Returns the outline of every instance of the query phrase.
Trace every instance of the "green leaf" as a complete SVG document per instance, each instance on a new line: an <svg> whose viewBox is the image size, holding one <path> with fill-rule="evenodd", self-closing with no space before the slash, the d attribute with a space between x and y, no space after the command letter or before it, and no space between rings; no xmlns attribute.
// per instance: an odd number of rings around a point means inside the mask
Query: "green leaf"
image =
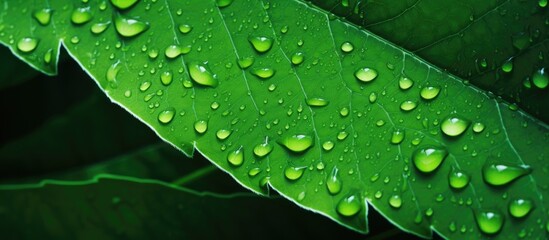
<svg viewBox="0 0 549 240"><path fill-rule="evenodd" d="M368 206L372 206L401 228L420 236L430 237L433 229L447 238L481 238L494 235L511 239L527 234L533 238L545 238L547 234L547 172L549 134L547 126L512 106L493 98L406 51L341 19L333 19L326 13L297 1L235 1L219 8L214 2L170 1L153 2L143 1L126 10L120 10L105 2L67 3L60 1L48 4L37 1L30 10L22 1L4 1L0 21L0 39L20 56L45 72L54 73L59 41L63 42L67 50L93 77L110 98L155 130L160 137L188 154L195 148L244 186L258 193L267 193L270 187L303 207L324 215L349 228L366 233ZM39 9L53 9L52 22L43 26L30 16ZM534 207L525 217L517 217L510 207L516 208L516 202L530 202ZM48 63L42 57L52 51L53 60ZM14 21L25 13L29 21Z"/></svg>
<svg viewBox="0 0 549 240"><path fill-rule="evenodd" d="M424 59L465 79L485 90L490 91L514 103L545 122L549 121L549 114L546 110L548 100L547 87L540 88L531 82L541 68L547 70L549 64L548 52L549 46L549 33L547 26L548 12L546 1L475 1L471 0L456 2L451 0L429 1L400 1L382 0L376 1L350 0L346 1L336 0L311 0L314 4L363 27L372 32L410 51ZM502 66L512 58L513 67L511 72L504 72Z"/></svg>

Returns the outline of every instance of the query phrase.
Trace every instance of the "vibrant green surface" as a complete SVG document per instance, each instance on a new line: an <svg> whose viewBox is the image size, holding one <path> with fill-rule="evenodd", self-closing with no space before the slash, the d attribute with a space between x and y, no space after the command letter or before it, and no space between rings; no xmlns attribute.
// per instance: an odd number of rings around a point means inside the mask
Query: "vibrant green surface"
<svg viewBox="0 0 549 240"><path fill-rule="evenodd" d="M533 80L538 70L545 69L546 79L549 65L549 8L546 0L488 0L484 1L468 0L458 2L451 0L411 0L403 1L381 0L372 1L358 0L309 0L314 4L337 15L345 18L423 58L432 63L458 76L468 80L473 84L496 94L511 102L516 103L530 113L546 122L549 121L548 104L549 100L548 87L536 87Z"/></svg>
<svg viewBox="0 0 549 240"><path fill-rule="evenodd" d="M478 238L495 231L500 237L512 239L524 233L533 238L546 238L547 210L548 133L546 125L494 99L395 46L349 24L299 2L289 0L273 2L235 1L220 9L212 2L160 1L142 1L121 13L107 2L74 3L66 5L59 1L47 3L36 1L31 10L21 1L3 1L4 11L0 12L0 40L10 46L15 53L47 73L54 73L59 39L63 40L67 49L94 78L111 98L150 126L163 138L190 155L193 146L246 187L258 193L266 193L269 186L302 206L325 215L350 228L363 232L367 231L367 202L400 227L421 236L430 236L432 228L447 238ZM518 222L508 212L509 207L517 198L528 199L536 207ZM457 169L470 176L467 187L450 187L450 174ZM38 9L53 9L52 21L45 25L30 16ZM482 170L492 166L503 166L517 171L497 171L485 177ZM28 21L10 22L22 14L28 15ZM448 154L432 154L429 149L445 150Z"/></svg>

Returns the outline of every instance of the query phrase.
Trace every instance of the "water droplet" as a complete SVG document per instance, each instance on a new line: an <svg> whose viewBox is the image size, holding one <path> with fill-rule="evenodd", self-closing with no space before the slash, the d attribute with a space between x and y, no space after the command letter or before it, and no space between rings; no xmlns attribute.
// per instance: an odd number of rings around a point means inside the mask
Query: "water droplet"
<svg viewBox="0 0 549 240"><path fill-rule="evenodd" d="M106 22L102 23L94 23L90 28L91 32L95 34L99 34L103 32L107 29L110 24L110 22Z"/></svg>
<svg viewBox="0 0 549 240"><path fill-rule="evenodd" d="M186 34L192 31L193 28L191 28L193 27L187 24L180 24L178 28L181 33Z"/></svg>
<svg viewBox="0 0 549 240"><path fill-rule="evenodd" d="M116 61L115 63L111 65L107 71L106 75L106 79L108 83L109 83L111 87L115 88L118 86L117 77L118 74L122 66L121 67L120 61Z"/></svg>
<svg viewBox="0 0 549 240"><path fill-rule="evenodd" d="M375 79L378 75L377 71L374 69L369 68L367 67L363 67L365 68L361 68L355 71L355 77L360 81L365 82L369 82Z"/></svg>
<svg viewBox="0 0 549 240"><path fill-rule="evenodd" d="M395 129L392 134L391 141L392 144L399 144L404 140L405 134L404 130L400 129Z"/></svg>
<svg viewBox="0 0 549 240"><path fill-rule="evenodd" d="M158 121L163 124L167 124L171 122L173 119L175 115L175 109L173 108L168 108L168 109L161 111L158 115Z"/></svg>
<svg viewBox="0 0 549 240"><path fill-rule="evenodd" d="M540 89L545 89L549 84L549 77L548 73L545 72L545 68L541 68L534 73L532 77L532 82L534 85L535 86Z"/></svg>
<svg viewBox="0 0 549 240"><path fill-rule="evenodd" d="M84 24L90 21L93 17L92 13L91 12L90 7L81 7L83 8L78 8L74 9L71 15L71 21L75 24L79 25Z"/></svg>
<svg viewBox="0 0 549 240"><path fill-rule="evenodd" d="M34 51L38 45L39 41L38 39L29 37L25 37L25 38L20 39L17 44L17 46L18 50L22 52L27 53Z"/></svg>
<svg viewBox="0 0 549 240"><path fill-rule="evenodd" d="M338 133L337 138L339 140L343 140L347 138L349 134L345 131L342 131Z"/></svg>
<svg viewBox="0 0 549 240"><path fill-rule="evenodd" d="M414 110L417 106L417 103L413 101L409 100L405 100L407 101L403 101L400 106L400 109L407 112L410 111Z"/></svg>
<svg viewBox="0 0 549 240"><path fill-rule="evenodd" d="M477 122L475 123L474 123L472 128L475 133L479 133L483 131L485 129L485 125L483 123Z"/></svg>
<svg viewBox="0 0 549 240"><path fill-rule="evenodd" d="M344 42L341 46L341 50L346 53L349 53L353 51L354 49L354 47L352 43L348 42Z"/></svg>
<svg viewBox="0 0 549 240"><path fill-rule="evenodd" d="M133 37L138 35L146 31L149 27L149 23L138 20L140 19L134 18L136 19L128 18L124 17L119 14L117 14L114 20L114 24L115 28L120 35L126 37Z"/></svg>
<svg viewBox="0 0 549 240"><path fill-rule="evenodd" d="M273 39L268 37L249 37L248 40L252 45L255 50L260 53L262 53L266 52L270 50L273 44Z"/></svg>
<svg viewBox="0 0 549 240"><path fill-rule="evenodd" d="M397 209L401 207L402 203L402 200L400 196L401 195L395 194L391 196L388 201L390 206Z"/></svg>
<svg viewBox="0 0 549 240"><path fill-rule="evenodd" d="M469 127L470 123L470 121L464 118L455 115L447 117L445 120L443 120L441 124L441 128L442 132L448 136L449 136L453 137L458 136L465 132L465 130Z"/></svg>
<svg viewBox="0 0 549 240"><path fill-rule="evenodd" d="M490 210L486 211L481 211L475 212L475 216L477 224L479 228L483 233L488 234L494 234L498 233L501 229L503 225L505 220L503 215L497 211L493 211Z"/></svg>
<svg viewBox="0 0 549 240"><path fill-rule="evenodd" d="M206 121L202 120L199 120L194 123L194 128L197 133L202 134L206 132L208 127L208 125Z"/></svg>
<svg viewBox="0 0 549 240"><path fill-rule="evenodd" d="M261 79L268 79L272 77L275 73L275 70L271 68L265 67L261 67L263 68L252 68L250 72L254 75Z"/></svg>
<svg viewBox="0 0 549 240"><path fill-rule="evenodd" d="M139 88L141 92L144 92L150 88L151 84L151 82L147 81L143 81L145 82L142 82Z"/></svg>
<svg viewBox="0 0 549 240"><path fill-rule="evenodd" d="M229 130L223 129L221 129L216 132L216 137L220 140L224 140L228 138L232 132Z"/></svg>
<svg viewBox="0 0 549 240"><path fill-rule="evenodd" d="M502 71L506 73L510 73L513 69L513 59L511 58L509 58L506 62L505 61L501 67Z"/></svg>
<svg viewBox="0 0 549 240"><path fill-rule="evenodd" d="M238 60L238 64L241 69L245 69L251 66L254 62L254 57L243 57Z"/></svg>
<svg viewBox="0 0 549 240"><path fill-rule="evenodd" d="M218 7L223 8L228 6L234 1L232 0L216 0L216 3Z"/></svg>
<svg viewBox="0 0 549 240"><path fill-rule="evenodd" d="M345 217L350 217L356 215L361 210L362 206L361 199L360 201L359 197L353 194L354 195L349 195L345 197L340 200L336 207L336 211L341 215Z"/></svg>
<svg viewBox="0 0 549 240"><path fill-rule="evenodd" d="M284 174L287 179L293 181L297 180L301 178L306 168L307 167L297 167L289 166L285 168Z"/></svg>
<svg viewBox="0 0 549 240"><path fill-rule="evenodd" d="M327 141L323 143L322 146L324 150L328 151L332 150L335 144L331 141Z"/></svg>
<svg viewBox="0 0 549 240"><path fill-rule="evenodd" d="M369 96L369 102L371 103L375 103L377 99L377 94L374 92L372 92Z"/></svg>
<svg viewBox="0 0 549 240"><path fill-rule="evenodd" d="M242 165L244 160L244 153L243 146L240 146L240 147L233 151L229 152L227 156L227 160L232 166L237 167Z"/></svg>
<svg viewBox="0 0 549 240"><path fill-rule="evenodd" d="M49 24L51 20L51 18L53 11L54 10L45 8L43 9L37 10L33 13L33 17L42 25L44 26Z"/></svg>
<svg viewBox="0 0 549 240"><path fill-rule="evenodd" d="M530 212L533 208L534 207L533 202L527 199L518 198L510 202L509 207L509 213L514 217L518 218L522 218L529 214Z"/></svg>
<svg viewBox="0 0 549 240"><path fill-rule="evenodd" d="M466 187L469 183L470 179L469 175L462 171L455 168L453 168L450 172L448 176L449 185L453 188L456 189L462 189Z"/></svg>
<svg viewBox="0 0 549 240"><path fill-rule="evenodd" d="M44 55L44 62L47 64L51 63L52 58L53 54L53 49L49 49Z"/></svg>
<svg viewBox="0 0 549 240"><path fill-rule="evenodd" d="M400 89L405 90L406 90L412 87L414 83L410 78L406 77L401 77L399 81L399 85Z"/></svg>
<svg viewBox="0 0 549 240"><path fill-rule="evenodd" d="M136 3L139 1L137 0L111 0L111 3L116 7L121 10L123 10L127 9L131 7Z"/></svg>
<svg viewBox="0 0 549 240"><path fill-rule="evenodd" d="M427 87L423 87L420 92L420 96L425 100L431 100L437 97L440 92L441 89L439 87L429 86L425 86Z"/></svg>
<svg viewBox="0 0 549 240"><path fill-rule="evenodd" d="M273 146L269 143L268 142L267 138L265 142L255 146L253 150L254 154L258 157L264 157L269 154L273 150Z"/></svg>
<svg viewBox="0 0 549 240"><path fill-rule="evenodd" d="M207 65L207 63L199 63L196 62L188 64L189 72L192 80L201 85L205 86L216 87L218 84L217 75L212 73L209 69Z"/></svg>
<svg viewBox="0 0 549 240"><path fill-rule="evenodd" d="M172 73L171 71L166 71L162 73L160 79L161 77L161 83L166 86L170 85L172 81L173 78Z"/></svg>
<svg viewBox="0 0 549 240"><path fill-rule="evenodd" d="M342 187L342 183L340 179L339 178L338 173L339 169L336 167L334 167L331 172L326 181L326 185L329 192L329 193L333 195L337 194L341 191Z"/></svg>
<svg viewBox="0 0 549 240"><path fill-rule="evenodd" d="M347 107L343 107L340 111L340 115L343 117L344 117L348 116L349 112L349 109Z"/></svg>
<svg viewBox="0 0 549 240"><path fill-rule="evenodd" d="M539 0L538 3L539 6L542 7L546 7L548 4L548 0Z"/></svg>
<svg viewBox="0 0 549 240"><path fill-rule="evenodd" d="M452 221L449 226L449 230L452 232L455 232L457 229L457 227L454 221Z"/></svg>
<svg viewBox="0 0 549 240"><path fill-rule="evenodd" d="M257 175L261 172L261 169L259 168L253 168L248 171L248 175L251 177L255 177Z"/></svg>
<svg viewBox="0 0 549 240"><path fill-rule="evenodd" d="M313 138L311 137L312 136L299 134L300 135L294 135L280 139L278 143L285 147L289 150L293 152L300 153L305 151L311 147L312 147L313 143Z"/></svg>
<svg viewBox="0 0 549 240"><path fill-rule="evenodd" d="M291 58L291 61L293 65L297 65L301 64L304 60L304 54L301 52L297 52L293 54Z"/></svg>
<svg viewBox="0 0 549 240"><path fill-rule="evenodd" d="M430 146L426 146L418 149L414 152L412 157L414 164L418 170L424 173L430 173L437 169L441 164L448 154L448 152L445 148L441 147Z"/></svg>
<svg viewBox="0 0 549 240"><path fill-rule="evenodd" d="M526 165L515 166L503 164L485 164L482 169L482 173L484 181L489 184L495 186L500 186L505 185L517 179L522 176L529 174L532 171L530 167Z"/></svg>
<svg viewBox="0 0 549 240"><path fill-rule="evenodd" d="M310 106L316 107L320 107L327 106L329 103L329 101L325 99L316 97L315 98L311 98L307 99L307 104Z"/></svg>

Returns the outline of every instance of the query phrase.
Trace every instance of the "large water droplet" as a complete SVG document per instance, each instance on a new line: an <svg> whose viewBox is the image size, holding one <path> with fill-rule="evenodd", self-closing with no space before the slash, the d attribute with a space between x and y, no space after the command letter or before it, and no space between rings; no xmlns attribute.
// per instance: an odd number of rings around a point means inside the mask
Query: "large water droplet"
<svg viewBox="0 0 549 240"><path fill-rule="evenodd" d="M484 131L485 127L485 125L483 123L477 122L473 124L473 128L472 128L475 133L479 133L483 131Z"/></svg>
<svg viewBox="0 0 549 240"><path fill-rule="evenodd" d="M547 6L548 4L548 0L539 0L538 3L539 6L543 8Z"/></svg>
<svg viewBox="0 0 549 240"><path fill-rule="evenodd" d="M93 17L92 13L91 12L90 7L81 7L83 8L78 8L74 9L71 15L71 21L75 24L79 25L84 24L90 21Z"/></svg>
<svg viewBox="0 0 549 240"><path fill-rule="evenodd" d="M549 84L549 76L548 74L545 70L545 68L541 68L534 73L532 77L532 82L534 85L535 86L540 89L545 89Z"/></svg>
<svg viewBox="0 0 549 240"><path fill-rule="evenodd" d="M374 69L366 67L364 67L355 71L355 77L360 81L365 82L369 82L375 79L378 75L377 71Z"/></svg>
<svg viewBox="0 0 549 240"><path fill-rule="evenodd" d="M414 152L412 157L414 164L419 171L426 173L430 173L439 167L448 154L448 152L445 148L441 147L430 146L426 146L418 149Z"/></svg>
<svg viewBox="0 0 549 240"><path fill-rule="evenodd" d="M489 210L487 211L481 211L475 212L475 218L478 226L481 231L486 234L494 234L498 233L501 229L504 223L504 217L500 212L496 211Z"/></svg>
<svg viewBox="0 0 549 240"><path fill-rule="evenodd" d="M223 129L221 129L216 132L216 137L220 140L224 140L228 138L232 132L229 130Z"/></svg>
<svg viewBox="0 0 549 240"><path fill-rule="evenodd" d="M300 153L305 151L311 147L312 147L313 143L313 139L312 137L308 135L298 134L299 135L294 135L280 139L278 143L285 147L289 150L293 152Z"/></svg>
<svg viewBox="0 0 549 240"><path fill-rule="evenodd" d="M532 201L527 199L518 198L510 202L509 207L509 213L514 217L518 218L522 218L529 214L531 210L532 210L534 206Z"/></svg>
<svg viewBox="0 0 549 240"><path fill-rule="evenodd" d="M173 75L171 71L166 71L162 73L160 79L161 77L161 83L166 86L170 85L172 81L173 77Z"/></svg>
<svg viewBox="0 0 549 240"><path fill-rule="evenodd" d="M257 52L262 53L266 52L270 50L273 44L273 39L268 37L264 37L260 36L261 37L249 37L248 39L250 43L251 43L253 47Z"/></svg>
<svg viewBox="0 0 549 240"><path fill-rule="evenodd" d="M322 144L322 148L327 151L328 151L332 150L335 145L332 141L327 141Z"/></svg>
<svg viewBox="0 0 549 240"><path fill-rule="evenodd" d="M354 47L352 43L348 42L344 42L341 46L341 50L346 53L349 53L353 51L354 49Z"/></svg>
<svg viewBox="0 0 549 240"><path fill-rule="evenodd" d="M258 157L264 157L273 151L273 147L268 141L268 139L266 139L265 142L255 146L253 150L254 154Z"/></svg>
<svg viewBox="0 0 549 240"><path fill-rule="evenodd" d="M291 61L293 65L297 65L301 64L304 60L304 54L301 52L296 52L296 53L292 55L291 60Z"/></svg>
<svg viewBox="0 0 549 240"><path fill-rule="evenodd" d="M403 101L400 106L400 109L406 112L411 111L417 107L417 103L413 101L409 100L405 100L407 101Z"/></svg>
<svg viewBox="0 0 549 240"><path fill-rule="evenodd" d="M192 79L192 80L201 85L205 86L216 87L218 84L217 75L212 73L209 69L207 65L207 63L199 63L196 62L188 64L189 72Z"/></svg>
<svg viewBox="0 0 549 240"><path fill-rule="evenodd" d="M233 1L234 0L216 0L216 2L217 6L221 8L229 6Z"/></svg>
<svg viewBox="0 0 549 240"><path fill-rule="evenodd" d="M254 62L254 57L245 57L238 59L238 64L241 69L245 69L251 66Z"/></svg>
<svg viewBox="0 0 549 240"><path fill-rule="evenodd" d="M402 205L402 200L400 196L401 195L395 194L391 196L388 201L389 201L389 205L394 208L400 208Z"/></svg>
<svg viewBox="0 0 549 240"><path fill-rule="evenodd" d="M227 160L232 166L237 167L242 165L244 161L244 153L243 146L240 146L240 147L233 151L229 152L227 156Z"/></svg>
<svg viewBox="0 0 549 240"><path fill-rule="evenodd" d="M392 144L399 144L404 140L405 134L404 130L400 129L395 129L392 134L391 141Z"/></svg>
<svg viewBox="0 0 549 240"><path fill-rule="evenodd" d="M297 180L301 178L306 168L307 167L297 167L289 166L285 168L284 174L287 179L293 181Z"/></svg>
<svg viewBox="0 0 549 240"><path fill-rule="evenodd" d="M103 23L94 23L90 28L91 32L95 34L99 34L104 32L108 27L109 25L110 27L110 22L105 22Z"/></svg>
<svg viewBox="0 0 549 240"><path fill-rule="evenodd" d="M173 108L168 108L168 109L161 111L158 115L158 121L163 124L167 124L171 122L173 119L175 115L175 109Z"/></svg>
<svg viewBox="0 0 549 240"><path fill-rule="evenodd" d="M405 90L406 90L412 87L414 83L410 78L406 77L401 77L399 81L399 85L400 89Z"/></svg>
<svg viewBox="0 0 549 240"><path fill-rule="evenodd" d="M360 201L359 197L353 194L354 195L349 195L345 197L340 200L336 207L336 211L341 215L345 217L350 217L356 215L361 210L362 206L361 199Z"/></svg>
<svg viewBox="0 0 549 240"><path fill-rule="evenodd" d="M514 59L510 58L506 61L505 61L501 67L502 71L506 73L510 73L513 69L513 60Z"/></svg>
<svg viewBox="0 0 549 240"><path fill-rule="evenodd" d="M180 24L178 28L181 33L186 34L192 31L193 28L191 28L193 27L187 24Z"/></svg>
<svg viewBox="0 0 549 240"><path fill-rule="evenodd" d="M119 9L124 10L129 8L134 5L134 4L138 2L138 0L111 0L111 3L116 7Z"/></svg>
<svg viewBox="0 0 549 240"><path fill-rule="evenodd" d="M425 100L431 100L437 97L440 92L441 89L439 87L429 86L425 86L427 87L423 87L420 92L420 96Z"/></svg>
<svg viewBox="0 0 549 240"><path fill-rule="evenodd" d="M329 103L329 101L323 98L315 97L313 98L311 98L307 99L307 104L310 106L316 107L320 107L327 106Z"/></svg>
<svg viewBox="0 0 549 240"><path fill-rule="evenodd" d="M454 168L449 172L448 178L449 184L452 188L457 189L462 189L466 187L470 181L470 179L469 175L461 170Z"/></svg>
<svg viewBox="0 0 549 240"><path fill-rule="evenodd" d="M138 35L146 31L149 27L149 23L141 21L138 19L126 18L119 14L118 13L115 17L114 22L115 27L117 31L121 36L128 37L133 37Z"/></svg>
<svg viewBox="0 0 549 240"><path fill-rule="evenodd" d="M202 134L206 132L208 128L208 125L206 121L202 120L199 120L194 123L194 128L197 133Z"/></svg>
<svg viewBox="0 0 549 240"><path fill-rule="evenodd" d="M504 164L490 164L488 163L483 166L482 171L483 178L485 182L491 185L496 186L500 186L505 185L517 179L522 176L529 174L532 170L529 166L525 165L516 166Z"/></svg>
<svg viewBox="0 0 549 240"><path fill-rule="evenodd" d="M37 10L33 13L33 17L42 25L48 25L50 22L53 11L54 10L45 8L43 9Z"/></svg>
<svg viewBox="0 0 549 240"><path fill-rule="evenodd" d="M27 53L34 51L38 45L39 41L38 39L29 37L25 37L25 38L20 39L17 44L17 47L19 51Z"/></svg>
<svg viewBox="0 0 549 240"><path fill-rule="evenodd" d="M326 181L326 185L328 190L330 194L334 195L339 193L341 191L342 187L342 183L338 175L339 169L336 167L334 167L331 172Z"/></svg>
<svg viewBox="0 0 549 240"><path fill-rule="evenodd" d="M453 137L458 136L465 132L465 131L469 126L471 122L468 120L462 117L454 115L452 115L443 120L441 124L441 128L442 132L448 136L449 136Z"/></svg>
<svg viewBox="0 0 549 240"><path fill-rule="evenodd" d="M261 79L268 79L272 77L275 73L275 70L271 68L265 67L261 67L263 68L252 68L250 72Z"/></svg>

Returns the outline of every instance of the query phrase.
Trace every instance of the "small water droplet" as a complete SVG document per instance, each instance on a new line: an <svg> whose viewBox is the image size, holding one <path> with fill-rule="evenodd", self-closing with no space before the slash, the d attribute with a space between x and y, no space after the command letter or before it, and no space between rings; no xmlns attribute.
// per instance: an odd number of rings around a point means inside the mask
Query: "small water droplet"
<svg viewBox="0 0 549 240"><path fill-rule="evenodd" d="M293 65L297 65L301 64L304 60L304 54L301 52L297 52L293 54L291 58L291 61Z"/></svg>
<svg viewBox="0 0 549 240"><path fill-rule="evenodd" d="M275 70L271 68L267 67L263 67L261 68L255 68L251 69L251 73L261 79L268 79L272 77L275 73Z"/></svg>
<svg viewBox="0 0 549 240"><path fill-rule="evenodd" d="M339 168L335 167L335 165L331 172L326 181L326 185L328 190L330 194L335 195L339 193L341 191L342 187L342 183L338 175Z"/></svg>
<svg viewBox="0 0 549 240"><path fill-rule="evenodd" d="M417 106L417 103L413 101L409 100L408 100L401 102L400 108L401 110L406 112L414 110Z"/></svg>
<svg viewBox="0 0 549 240"><path fill-rule="evenodd" d="M406 90L412 87L414 83L410 78L406 77L401 77L399 81L399 85L400 89L405 90Z"/></svg>
<svg viewBox="0 0 549 240"><path fill-rule="evenodd" d="M44 8L45 9L40 9L33 12L33 16L40 24L44 26L49 24L51 20L51 18L53 11L52 9Z"/></svg>
<svg viewBox="0 0 549 240"><path fill-rule="evenodd" d="M338 203L336 207L336 211L341 215L345 217L350 217L355 215L358 214L362 207L362 205L361 201L358 196L357 196L353 194L345 197L341 199Z"/></svg>
<svg viewBox="0 0 549 240"><path fill-rule="evenodd" d="M377 99L377 94L374 92L372 92L369 96L369 102L371 103L375 103Z"/></svg>
<svg viewBox="0 0 549 240"><path fill-rule="evenodd" d="M545 68L542 68L538 70L534 72L534 73L532 76L532 82L534 85L535 86L540 89L545 89L549 84L549 74L545 72Z"/></svg>
<svg viewBox="0 0 549 240"><path fill-rule="evenodd" d="M440 92L441 89L439 87L429 86L425 86L427 87L423 87L420 92L420 96L425 100L431 100L437 97Z"/></svg>
<svg viewBox="0 0 549 240"><path fill-rule="evenodd" d="M514 217L518 218L522 218L529 214L533 208L534 206L532 201L527 199L518 198L510 202L509 207L509 213Z"/></svg>
<svg viewBox="0 0 549 240"><path fill-rule="evenodd" d="M533 170L529 166L525 165L516 166L503 164L492 164L488 163L483 166L482 171L483 178L485 182L493 186L500 186L505 185L517 179L522 176L529 174Z"/></svg>
<svg viewBox="0 0 549 240"><path fill-rule="evenodd" d="M109 67L106 74L106 79L109 84L112 88L116 88L118 86L117 77L118 74L122 66L121 67L120 61L117 61Z"/></svg>
<svg viewBox="0 0 549 240"><path fill-rule="evenodd" d="M256 176L261 172L261 169L259 168L253 168L248 171L248 175L251 177L255 177Z"/></svg>
<svg viewBox="0 0 549 240"><path fill-rule="evenodd" d="M170 71L166 71L162 73L160 79L161 77L161 83L166 86L170 85L172 81L173 77L172 72Z"/></svg>
<svg viewBox="0 0 549 240"><path fill-rule="evenodd" d="M260 157L264 157L273 151L273 146L269 143L267 137L265 141L266 142L256 145L253 150L253 151L256 156L262 158Z"/></svg>
<svg viewBox="0 0 549 240"><path fill-rule="evenodd" d="M24 37L26 38L22 38L18 41L17 46L18 50L22 52L27 53L34 51L37 48L39 41L38 39L29 37Z"/></svg>
<svg viewBox="0 0 549 240"><path fill-rule="evenodd" d="M53 49L49 49L44 55L44 62L47 64L51 63L51 62L53 55Z"/></svg>
<svg viewBox="0 0 549 240"><path fill-rule="evenodd" d="M243 57L238 60L238 64L241 69L245 69L251 66L254 62L254 57Z"/></svg>
<svg viewBox="0 0 549 240"><path fill-rule="evenodd" d="M216 3L218 7L223 8L228 6L234 1L232 0L216 0Z"/></svg>
<svg viewBox="0 0 549 240"><path fill-rule="evenodd" d="M307 167L297 167L289 166L285 168L284 174L287 179L293 181L297 180L301 178L306 168Z"/></svg>
<svg viewBox="0 0 549 240"><path fill-rule="evenodd" d="M273 39L268 37L259 36L257 37L249 37L248 40L252 45L255 50L260 53L262 53L266 52L270 50L273 44Z"/></svg>
<svg viewBox="0 0 549 240"><path fill-rule="evenodd" d="M354 49L354 47L352 43L350 42L343 42L341 46L341 50L346 53L349 53L353 51Z"/></svg>
<svg viewBox="0 0 549 240"><path fill-rule="evenodd" d="M395 194L391 196L388 201L390 206L397 209L401 207L402 203L402 200L400 196L401 195Z"/></svg>
<svg viewBox="0 0 549 240"><path fill-rule="evenodd" d="M324 150L328 151L332 150L335 144L331 141L327 141L323 143L322 146Z"/></svg>
<svg viewBox="0 0 549 240"><path fill-rule="evenodd" d="M90 31L95 34L99 34L104 32L108 27L109 25L110 27L110 23L109 21L107 22L99 23L95 23L90 27Z"/></svg>
<svg viewBox="0 0 549 240"><path fill-rule="evenodd" d="M400 144L404 139L405 135L405 131L401 129L395 129L392 134L391 141L392 144Z"/></svg>
<svg viewBox="0 0 549 240"><path fill-rule="evenodd" d="M475 123L474 123L472 128L475 133L479 133L483 131L484 131L485 127L485 125L483 123L477 122Z"/></svg>
<svg viewBox="0 0 549 240"><path fill-rule="evenodd" d="M342 109L341 107L340 114L342 117L347 117L349 113L349 109L347 107L343 107Z"/></svg>
<svg viewBox="0 0 549 240"><path fill-rule="evenodd" d="M221 129L216 132L216 137L220 140L224 140L228 138L232 132L229 130L223 129Z"/></svg>
<svg viewBox="0 0 549 240"><path fill-rule="evenodd" d="M441 164L448 154L448 152L445 148L441 147L430 146L426 146L418 149L414 152L412 157L415 167L420 171L424 173L430 173L437 169Z"/></svg>
<svg viewBox="0 0 549 240"><path fill-rule="evenodd" d="M194 128L197 133L202 134L206 132L208 127L208 125L206 121L202 120L199 120L194 123Z"/></svg>
<svg viewBox="0 0 549 240"><path fill-rule="evenodd" d="M215 87L218 85L217 75L212 73L209 69L207 63L202 63L194 62L189 64L188 63L189 72L192 80L199 84L204 86Z"/></svg>
<svg viewBox="0 0 549 240"><path fill-rule="evenodd" d="M449 172L448 178L449 184L452 188L457 189L462 189L466 187L469 184L470 180L470 176L466 173L461 170L454 168Z"/></svg>
<svg viewBox="0 0 549 240"><path fill-rule="evenodd" d="M312 147L313 143L314 142L312 137L308 135L298 134L299 135L294 135L283 138L279 140L279 144L280 144L285 147L289 150L296 153L300 153L305 151L311 147Z"/></svg>
<svg viewBox="0 0 549 240"><path fill-rule="evenodd" d="M448 136L453 137L459 136L460 135L465 132L465 131L469 126L471 122L468 120L462 117L456 115L452 115L443 120L440 127L441 127L442 132Z"/></svg>
<svg viewBox="0 0 549 240"><path fill-rule="evenodd" d="M181 33L186 34L192 31L193 28L191 28L193 27L187 24L180 24L178 28Z"/></svg>
<svg viewBox="0 0 549 240"><path fill-rule="evenodd" d="M71 15L71 21L75 24L79 25L84 24L90 21L93 17L92 13L91 12L90 7L80 7L82 8L78 8L74 9Z"/></svg>
<svg viewBox="0 0 549 240"><path fill-rule="evenodd" d="M323 107L328 105L329 103L329 101L323 98L315 97L313 98L311 98L307 99L307 103L309 106L318 107Z"/></svg>
<svg viewBox="0 0 549 240"><path fill-rule="evenodd" d="M378 75L377 71L374 69L373 69L366 67L362 67L364 68L359 68L359 69L355 71L355 76L359 81L366 82L370 82L374 80Z"/></svg>
<svg viewBox="0 0 549 240"><path fill-rule="evenodd" d="M513 69L513 58L509 58L506 62L505 61L501 67L502 71L506 73L510 73Z"/></svg>
<svg viewBox="0 0 549 240"><path fill-rule="evenodd" d="M137 0L110 0L111 3L116 7L121 10L123 10L127 9L131 7L139 1Z"/></svg>
<svg viewBox="0 0 549 240"><path fill-rule="evenodd" d="M228 153L227 158L228 163L235 167L241 166L243 164L244 160L244 153L243 146L241 146L235 150Z"/></svg>
<svg viewBox="0 0 549 240"><path fill-rule="evenodd" d="M120 35L126 37L133 37L138 35L146 31L149 27L149 23L147 22L140 21L139 19L135 18L127 18L117 13L114 20L114 24L115 28Z"/></svg>
<svg viewBox="0 0 549 240"><path fill-rule="evenodd" d="M481 231L486 234L494 234L498 233L501 229L504 223L504 217L501 213L497 211L488 210L486 211L479 211L475 212L475 218L478 226Z"/></svg>
<svg viewBox="0 0 549 240"><path fill-rule="evenodd" d="M171 122L173 119L175 115L175 109L173 108L168 108L168 109L161 111L158 115L158 121L163 124L167 124Z"/></svg>
<svg viewBox="0 0 549 240"><path fill-rule="evenodd" d="M343 131L342 131L338 133L337 138L339 140L343 140L347 138L349 134L347 133L349 132Z"/></svg>

